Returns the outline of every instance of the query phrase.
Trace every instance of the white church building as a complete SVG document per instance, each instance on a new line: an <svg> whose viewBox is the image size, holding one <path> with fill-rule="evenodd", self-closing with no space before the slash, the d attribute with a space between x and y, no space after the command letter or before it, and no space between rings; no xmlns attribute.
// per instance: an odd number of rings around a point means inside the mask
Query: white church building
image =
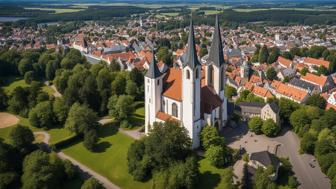
<svg viewBox="0 0 336 189"><path fill-rule="evenodd" d="M207 125L211 125L220 129L225 126L227 119L227 100L224 95L225 75L226 63L224 59L223 48L218 18L216 16L216 21L212 44L209 53L209 57L205 63L201 64L197 55L195 44L194 29L192 21L190 25L188 43L186 52L174 66L161 73L159 69L153 52L153 58L148 71L145 76L145 133L149 133L154 122L163 122L169 120L173 120L179 122L182 126L186 128L192 141L192 147L197 148L200 144L199 134L203 126Z"/></svg>

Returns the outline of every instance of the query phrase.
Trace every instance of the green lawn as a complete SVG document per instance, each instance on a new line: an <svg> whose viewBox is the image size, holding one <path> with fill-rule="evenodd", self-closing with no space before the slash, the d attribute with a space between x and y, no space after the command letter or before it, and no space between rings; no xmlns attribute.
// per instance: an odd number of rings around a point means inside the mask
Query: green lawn
<svg viewBox="0 0 336 189"><path fill-rule="evenodd" d="M78 12L86 9L72 8L48 8L32 7L27 7L24 9L31 10L37 10L46 11L50 11L54 12L54 14L70 13L74 12Z"/></svg>
<svg viewBox="0 0 336 189"><path fill-rule="evenodd" d="M199 161L200 165L200 171L201 175L199 179L199 183L198 183L196 188L202 189L206 188L207 189L222 189L226 187L226 186L222 179L221 180L222 175L226 174L227 171L229 171L229 168L221 169L219 169L211 165L209 161L207 159L203 159Z"/></svg>
<svg viewBox="0 0 336 189"><path fill-rule="evenodd" d="M97 147L97 152L90 152L84 147L82 142L78 143L63 150L63 152L79 161L97 172L105 176L113 182L122 188L127 189L146 189L151 187L151 182L149 181L145 183L139 182L134 181L132 177L127 170L127 152L129 147L133 141L133 139L121 133L117 132L117 128L112 125L104 125L99 130L100 140Z"/></svg>
<svg viewBox="0 0 336 189"><path fill-rule="evenodd" d="M144 107L139 107L141 108L136 109L132 116L128 119L129 123L132 125L132 129L136 129L140 127L144 126L144 121L145 123L144 117L145 111Z"/></svg>
<svg viewBox="0 0 336 189"><path fill-rule="evenodd" d="M51 96L53 96L54 92L54 91L50 86L46 86L46 85L42 87L42 91L43 91L47 93Z"/></svg>
<svg viewBox="0 0 336 189"><path fill-rule="evenodd" d="M68 129L62 128L54 128L47 131L50 135L50 143L53 143L67 137L71 135L71 133ZM4 139L7 142L9 142L9 137L10 131L16 126L11 126L13 127L9 127L1 129L0 130L0 138ZM27 118L23 118L19 116L18 117L20 118L20 122L19 124L29 127L33 132L37 131L41 131L44 129L34 127L30 124L28 119Z"/></svg>
<svg viewBox="0 0 336 189"><path fill-rule="evenodd" d="M4 80L5 82L5 84L3 88L6 93L9 94L17 87L21 86L22 87L26 87L30 86L26 83L25 83L24 79L23 79L20 77L8 77Z"/></svg>

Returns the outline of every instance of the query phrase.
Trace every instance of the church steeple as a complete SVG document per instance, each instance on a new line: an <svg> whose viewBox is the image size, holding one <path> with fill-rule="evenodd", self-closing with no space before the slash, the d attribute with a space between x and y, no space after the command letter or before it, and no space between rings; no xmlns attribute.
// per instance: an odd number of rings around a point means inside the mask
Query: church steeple
<svg viewBox="0 0 336 189"><path fill-rule="evenodd" d="M218 15L216 15L215 31L214 31L212 43L210 50L209 57L208 59L209 63L212 63L218 67L220 67L224 64L225 64L224 56L223 52L223 48L222 44L220 28L219 23Z"/></svg>
<svg viewBox="0 0 336 189"><path fill-rule="evenodd" d="M161 73L158 67L157 62L155 58L155 53L153 49L152 52L153 55L151 64L149 66L148 72L146 73L146 77L154 79L155 78L159 77L161 74Z"/></svg>
<svg viewBox="0 0 336 189"><path fill-rule="evenodd" d="M192 69L193 69L199 65L201 65L198 59L196 50L195 43L194 31L193 22L191 18L190 25L188 41L188 47L186 56L186 60L183 65L183 67L188 66Z"/></svg>

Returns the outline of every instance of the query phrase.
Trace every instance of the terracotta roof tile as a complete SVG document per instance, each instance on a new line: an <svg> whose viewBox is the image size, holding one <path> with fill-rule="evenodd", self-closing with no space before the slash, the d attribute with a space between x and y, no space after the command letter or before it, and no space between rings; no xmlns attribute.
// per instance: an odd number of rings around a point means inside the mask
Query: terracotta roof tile
<svg viewBox="0 0 336 189"><path fill-rule="evenodd" d="M329 68L329 66L330 62L322 59L317 59L309 57L305 57L307 58L304 58L304 63L308 64L312 64L318 66L325 66L323 67Z"/></svg>
<svg viewBox="0 0 336 189"><path fill-rule="evenodd" d="M170 120L174 121L178 121L178 120L170 115L160 111L160 113L159 111L156 115L156 118L161 119L159 120L166 121Z"/></svg>
<svg viewBox="0 0 336 189"><path fill-rule="evenodd" d="M164 89L163 96L165 96L174 100L181 101L182 101L182 70L181 70L177 68L171 68L169 69L168 69L165 77L164 78Z"/></svg>
<svg viewBox="0 0 336 189"><path fill-rule="evenodd" d="M291 67L292 61L285 58L281 56L279 56L278 59L278 63L282 66L287 68Z"/></svg>
<svg viewBox="0 0 336 189"><path fill-rule="evenodd" d="M324 86L327 80L327 77L322 75L320 76L315 75L310 73L305 74L307 75L301 77L301 79L314 84L318 85L322 87Z"/></svg>

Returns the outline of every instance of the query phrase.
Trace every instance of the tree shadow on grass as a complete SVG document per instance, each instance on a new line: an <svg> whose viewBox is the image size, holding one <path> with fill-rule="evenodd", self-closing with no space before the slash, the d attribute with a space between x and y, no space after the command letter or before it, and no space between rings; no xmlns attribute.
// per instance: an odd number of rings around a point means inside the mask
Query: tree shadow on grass
<svg viewBox="0 0 336 189"><path fill-rule="evenodd" d="M112 146L111 145L109 142L105 141L98 143L95 148L95 151L93 152L100 153L107 151L105 150L107 149Z"/></svg>
<svg viewBox="0 0 336 189"><path fill-rule="evenodd" d="M113 122L105 125L101 125L98 130L98 133L101 138L109 137L110 136L115 135L118 131L119 126L118 125L116 122Z"/></svg>
<svg viewBox="0 0 336 189"><path fill-rule="evenodd" d="M133 116L135 115L131 116L128 120L129 122L132 126L133 127L144 125L144 118L137 116Z"/></svg>
<svg viewBox="0 0 336 189"><path fill-rule="evenodd" d="M200 179L198 183L196 188L203 189L203 188L212 189L217 187L221 180L221 176L218 174L211 173L210 171L206 171L206 172L200 174Z"/></svg>

